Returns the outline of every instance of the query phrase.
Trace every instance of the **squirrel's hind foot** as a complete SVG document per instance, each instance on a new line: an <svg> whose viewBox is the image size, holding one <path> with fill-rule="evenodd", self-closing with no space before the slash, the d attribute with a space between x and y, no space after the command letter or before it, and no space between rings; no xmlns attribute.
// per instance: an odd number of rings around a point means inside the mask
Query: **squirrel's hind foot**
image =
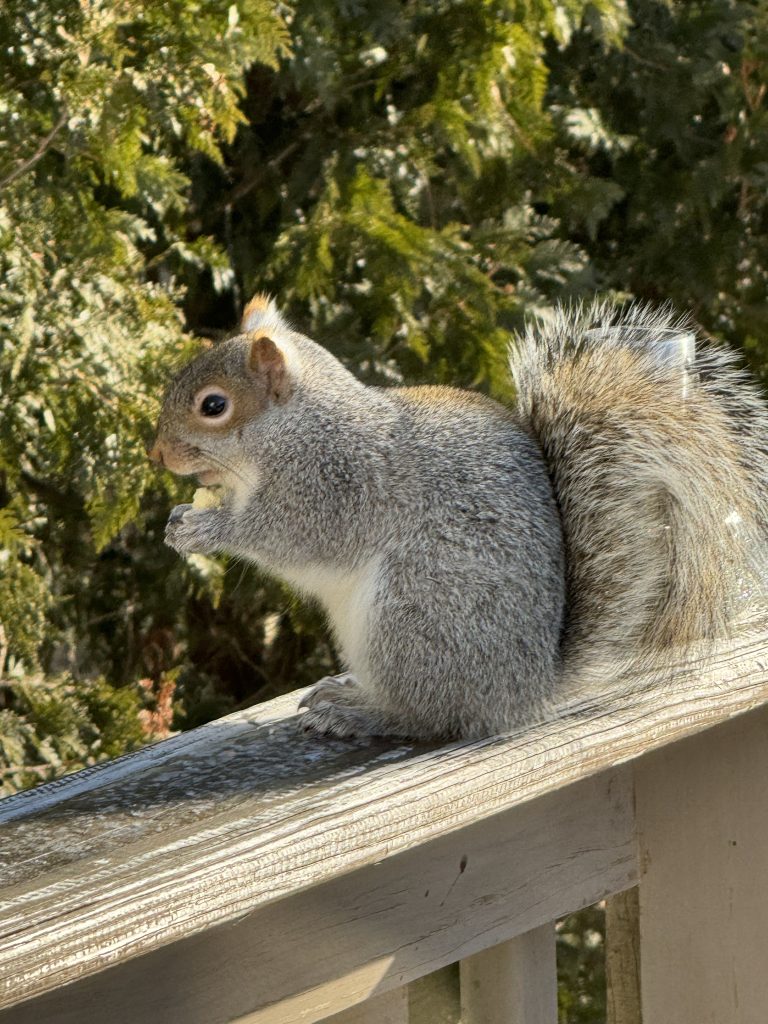
<svg viewBox="0 0 768 1024"><path fill-rule="evenodd" d="M333 702L339 700L345 703L351 703L357 695L357 703L362 703L362 688L353 673L341 673L337 675L323 677L307 692L298 705L299 709L311 709L321 702L326 701Z"/></svg>
<svg viewBox="0 0 768 1024"><path fill-rule="evenodd" d="M325 677L312 687L300 702L299 709L306 709L299 719L299 727L303 733L328 736L344 739L374 737L406 737L410 734L394 717L383 710L375 708L368 703L368 694L352 673L344 673Z"/></svg>

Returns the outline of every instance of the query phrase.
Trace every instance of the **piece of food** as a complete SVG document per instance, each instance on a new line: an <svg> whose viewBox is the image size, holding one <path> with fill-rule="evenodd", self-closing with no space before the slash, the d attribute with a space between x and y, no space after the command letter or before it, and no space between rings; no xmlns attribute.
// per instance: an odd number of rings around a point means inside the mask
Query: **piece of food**
<svg viewBox="0 0 768 1024"><path fill-rule="evenodd" d="M222 504L223 496L220 490L215 490L206 487L202 487L195 490L192 502L192 508L198 510L210 509L218 507Z"/></svg>

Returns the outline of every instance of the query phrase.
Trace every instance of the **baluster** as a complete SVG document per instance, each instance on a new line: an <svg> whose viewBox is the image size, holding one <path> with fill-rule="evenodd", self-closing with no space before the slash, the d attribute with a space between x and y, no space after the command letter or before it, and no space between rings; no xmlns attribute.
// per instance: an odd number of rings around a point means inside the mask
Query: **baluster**
<svg viewBox="0 0 768 1024"><path fill-rule="evenodd" d="M554 924L550 923L532 930L463 960L460 965L461 985L462 1024L557 1024L557 986L555 932Z"/></svg>

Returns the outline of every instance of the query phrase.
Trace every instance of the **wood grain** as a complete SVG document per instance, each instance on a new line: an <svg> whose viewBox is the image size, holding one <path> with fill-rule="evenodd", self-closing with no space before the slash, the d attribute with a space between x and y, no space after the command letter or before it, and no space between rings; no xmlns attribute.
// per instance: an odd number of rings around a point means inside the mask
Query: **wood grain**
<svg viewBox="0 0 768 1024"><path fill-rule="evenodd" d="M631 772L626 765L499 814L323 884L262 907L239 919L133 959L0 1013L0 1024L221 1024L309 1024L511 938L635 882L638 870L633 826Z"/></svg>
<svg viewBox="0 0 768 1024"><path fill-rule="evenodd" d="M641 853L640 919L643 1024L763 1024L768 1018L768 792L768 707L719 728L715 733L690 739L650 756L637 767L637 813Z"/></svg>
<svg viewBox="0 0 768 1024"><path fill-rule="evenodd" d="M561 791L616 765L724 721L768 701L765 639L762 632L725 647L705 666L674 670L663 685L643 686L641 680L609 687L597 698L555 709L550 720L511 736L439 747L309 741L296 733L295 694L210 725L133 756L0 802L0 1006L8 1006L139 956L217 928L267 906L466 829L501 813Z"/></svg>
<svg viewBox="0 0 768 1024"><path fill-rule="evenodd" d="M375 996L366 1002L353 1007L325 1019L325 1024L408 1024L408 997L406 988L400 988L379 996Z"/></svg>

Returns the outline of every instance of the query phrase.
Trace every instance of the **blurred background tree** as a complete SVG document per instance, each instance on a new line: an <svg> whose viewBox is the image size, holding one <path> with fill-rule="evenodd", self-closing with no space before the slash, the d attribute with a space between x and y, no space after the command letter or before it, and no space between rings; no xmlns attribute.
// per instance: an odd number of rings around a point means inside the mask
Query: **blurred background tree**
<svg viewBox="0 0 768 1024"><path fill-rule="evenodd" d="M673 301L716 337L742 347L757 373L768 374L765 332L768 255L768 8L758 0L303 0L290 4L264 0L6 0L0 12L0 537L0 792L7 793L313 680L335 666L335 654L317 611L300 605L282 586L237 563L173 555L161 542L168 509L192 488L151 471L144 455L166 379L202 338L218 340L232 328L252 291L271 290L292 320L371 382L446 382L510 397L504 356L509 332L532 314L546 317L554 302L595 293ZM599 990L600 915L593 911L560 927L564 969L571 980L561 1011L572 1024L604 1019Z"/></svg>

